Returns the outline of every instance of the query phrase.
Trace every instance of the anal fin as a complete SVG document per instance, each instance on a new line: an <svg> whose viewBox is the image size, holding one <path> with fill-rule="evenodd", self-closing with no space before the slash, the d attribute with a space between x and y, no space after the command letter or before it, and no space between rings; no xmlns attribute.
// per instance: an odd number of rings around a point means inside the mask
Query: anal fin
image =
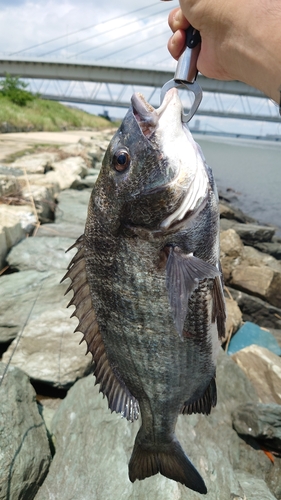
<svg viewBox="0 0 281 500"><path fill-rule="evenodd" d="M216 406L217 400L217 394L215 378L214 376L202 397L196 399L196 396L190 400L184 403L184 405L181 410L181 414L185 414L200 413L204 414L209 415L211 411L211 408Z"/></svg>
<svg viewBox="0 0 281 500"><path fill-rule="evenodd" d="M76 247L78 250L68 266L68 270L63 279L70 278L71 283L66 292L72 290L74 294L69 304L75 306L74 314L80 322L75 330L83 333L83 337L80 343L85 340L87 347L87 353L91 352L94 362L94 374L96 378L96 384L100 384L100 391L107 397L109 408L113 411L121 413L127 420L132 421L138 419L140 413L138 402L132 395L119 375L113 370L107 357L103 340L99 328L92 302L89 284L87 278L84 254L84 236L82 235L71 248Z"/></svg>

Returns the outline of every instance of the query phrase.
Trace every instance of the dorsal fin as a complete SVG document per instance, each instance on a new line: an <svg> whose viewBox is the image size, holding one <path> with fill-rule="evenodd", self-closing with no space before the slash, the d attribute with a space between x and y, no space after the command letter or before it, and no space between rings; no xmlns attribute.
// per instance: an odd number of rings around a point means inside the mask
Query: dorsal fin
<svg viewBox="0 0 281 500"><path fill-rule="evenodd" d="M120 377L111 367L106 353L104 343L101 335L92 302L89 284L88 283L84 255L84 235L82 235L71 248L76 247L78 251L72 259L68 267L68 270L62 280L63 281L67 278L71 278L71 283L65 293L73 290L74 294L67 307L71 305L75 305L75 310L72 315L78 317L79 323L75 330L84 333L80 343L85 341L87 345L87 353L91 352L94 364L94 374L96 378L96 384L100 384L100 391L107 397L109 408L113 411L119 412L128 420L132 422L138 418L139 414L139 408L138 401L133 397Z"/></svg>

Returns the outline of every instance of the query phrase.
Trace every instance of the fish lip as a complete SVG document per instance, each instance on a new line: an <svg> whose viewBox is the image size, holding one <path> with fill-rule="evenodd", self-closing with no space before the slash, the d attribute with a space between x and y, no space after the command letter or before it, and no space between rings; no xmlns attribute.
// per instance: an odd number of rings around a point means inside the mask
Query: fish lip
<svg viewBox="0 0 281 500"><path fill-rule="evenodd" d="M177 91L176 87L168 90L164 97L162 104L156 109L146 101L145 97L141 93L137 92L132 95L131 102L134 116L144 136L149 139L152 136L156 129L160 118L166 109L168 105Z"/></svg>

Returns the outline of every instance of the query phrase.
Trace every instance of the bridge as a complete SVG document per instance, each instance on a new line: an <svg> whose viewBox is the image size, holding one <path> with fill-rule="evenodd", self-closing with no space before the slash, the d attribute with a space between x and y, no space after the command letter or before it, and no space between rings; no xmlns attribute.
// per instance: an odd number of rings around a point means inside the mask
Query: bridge
<svg viewBox="0 0 281 500"><path fill-rule="evenodd" d="M2 58L0 60L0 77L8 73L13 76L20 76L31 81L31 88L41 93L42 98L72 103L91 104L109 107L129 108L130 102L129 98L137 85L138 89L145 89L146 97L152 105L158 107L160 90L164 83L173 78L174 72L170 70L111 64L69 62L54 60L47 61L39 58ZM205 96L199 109L197 115L226 117L275 122L280 123L280 118L277 107L272 104L261 92L243 83L235 81L229 81L225 82L206 78L202 75L198 75L198 81L202 88ZM190 107L192 97L184 90L181 95L185 108ZM252 111L251 100L261 100L261 112ZM54 81L51 92L44 89L46 81ZM132 90L128 95L124 86L132 86ZM222 99L222 95L228 95L229 99ZM74 84L80 82L80 87ZM87 82L87 86L82 84Z"/></svg>

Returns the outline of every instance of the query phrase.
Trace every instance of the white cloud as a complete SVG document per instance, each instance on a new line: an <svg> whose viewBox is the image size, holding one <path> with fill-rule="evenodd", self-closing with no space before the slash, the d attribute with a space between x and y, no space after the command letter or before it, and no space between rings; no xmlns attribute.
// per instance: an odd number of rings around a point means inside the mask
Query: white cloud
<svg viewBox="0 0 281 500"><path fill-rule="evenodd" d="M99 58L103 58L123 61L128 60L134 61L144 53L143 62L156 64L158 60L167 58L169 62L169 54L166 47L170 32L167 22L168 12L176 3L171 6L159 0L154 2L137 0L134 4L128 0L107 0L105 9L105 3L91 0L62 0L58 2L54 0L43 2L28 0L12 0L0 4L0 49L2 53L10 54L40 44L44 45L28 49L23 55L30 56L40 56L47 53L46 58L62 57L93 60ZM119 55L112 52L123 49ZM52 39L57 39L49 43L43 43Z"/></svg>

